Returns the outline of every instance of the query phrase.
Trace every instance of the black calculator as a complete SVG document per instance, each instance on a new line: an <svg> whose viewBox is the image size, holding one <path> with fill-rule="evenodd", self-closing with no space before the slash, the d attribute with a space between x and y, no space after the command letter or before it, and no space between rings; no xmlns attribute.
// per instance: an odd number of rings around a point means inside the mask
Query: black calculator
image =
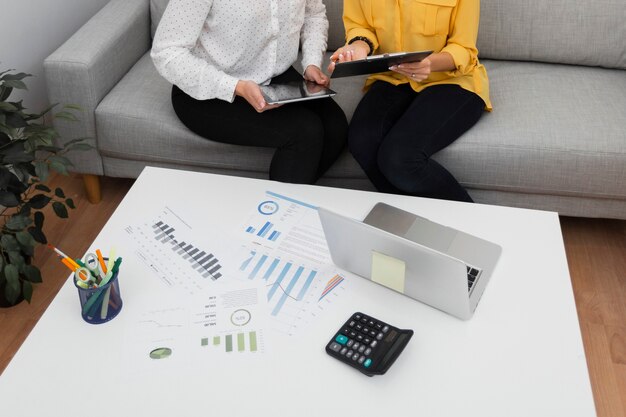
<svg viewBox="0 0 626 417"><path fill-rule="evenodd" d="M413 330L402 330L362 313L358 312L353 314L339 330L326 346L326 353L370 376L384 374L398 357L413 335Z"/></svg>

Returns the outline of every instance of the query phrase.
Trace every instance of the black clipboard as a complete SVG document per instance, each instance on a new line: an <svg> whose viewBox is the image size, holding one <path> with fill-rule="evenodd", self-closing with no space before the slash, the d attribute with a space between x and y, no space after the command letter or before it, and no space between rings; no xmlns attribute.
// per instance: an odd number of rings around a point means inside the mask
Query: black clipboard
<svg viewBox="0 0 626 417"><path fill-rule="evenodd" d="M369 56L364 59L340 63L336 63L335 68L330 78L338 78L358 75L371 74L389 71L389 67L400 64L418 62L429 56L434 51L419 51L415 52L400 52Z"/></svg>

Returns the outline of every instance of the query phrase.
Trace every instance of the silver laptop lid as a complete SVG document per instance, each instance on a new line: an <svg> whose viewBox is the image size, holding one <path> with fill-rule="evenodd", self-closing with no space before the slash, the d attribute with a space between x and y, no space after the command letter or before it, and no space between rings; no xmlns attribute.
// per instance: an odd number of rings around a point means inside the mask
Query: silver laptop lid
<svg viewBox="0 0 626 417"><path fill-rule="evenodd" d="M319 207L318 211L333 262L339 267L388 287L410 297L462 319L469 319L472 315L468 294L466 264L459 260L396 235ZM373 278L372 273L376 260L382 256L402 262L404 266L404 278L401 288Z"/></svg>

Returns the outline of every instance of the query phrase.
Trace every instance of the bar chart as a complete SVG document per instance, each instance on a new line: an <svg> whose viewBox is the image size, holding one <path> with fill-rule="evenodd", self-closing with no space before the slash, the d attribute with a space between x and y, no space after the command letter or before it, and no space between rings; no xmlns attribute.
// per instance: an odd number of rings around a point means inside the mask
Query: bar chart
<svg viewBox="0 0 626 417"><path fill-rule="evenodd" d="M251 353L262 351L262 346L261 333L256 331L250 331L246 332L240 332L215 335L211 337L202 337L200 340L201 347L217 349L225 353L244 352L253 352Z"/></svg>
<svg viewBox="0 0 626 417"><path fill-rule="evenodd" d="M183 241L179 241L174 237L175 228L162 221L158 221L152 225L153 232L156 240L164 244L168 244L172 246L172 250L184 259L189 261L193 268L204 278L209 278L216 280L221 277L221 273L219 272L222 267L219 263L218 259L211 253L195 247L193 244Z"/></svg>
<svg viewBox="0 0 626 417"><path fill-rule="evenodd" d="M272 230L276 227L272 222L266 221L260 228L252 226L248 226L245 231L250 234L253 234L257 236L268 240L274 242L281 236L281 232L277 230Z"/></svg>

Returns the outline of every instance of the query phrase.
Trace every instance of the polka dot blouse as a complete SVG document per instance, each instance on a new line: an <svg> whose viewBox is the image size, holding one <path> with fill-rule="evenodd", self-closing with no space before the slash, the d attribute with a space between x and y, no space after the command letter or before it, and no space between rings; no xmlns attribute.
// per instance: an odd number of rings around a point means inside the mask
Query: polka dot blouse
<svg viewBox="0 0 626 417"><path fill-rule="evenodd" d="M170 0L157 29L152 47L151 56L158 71L162 76L191 96L200 100L216 98L232 102L238 80L251 80L263 85L287 69L296 61L300 42L302 46L302 64L304 69L311 64L321 68L323 54L326 49L328 24L322 0Z"/></svg>

